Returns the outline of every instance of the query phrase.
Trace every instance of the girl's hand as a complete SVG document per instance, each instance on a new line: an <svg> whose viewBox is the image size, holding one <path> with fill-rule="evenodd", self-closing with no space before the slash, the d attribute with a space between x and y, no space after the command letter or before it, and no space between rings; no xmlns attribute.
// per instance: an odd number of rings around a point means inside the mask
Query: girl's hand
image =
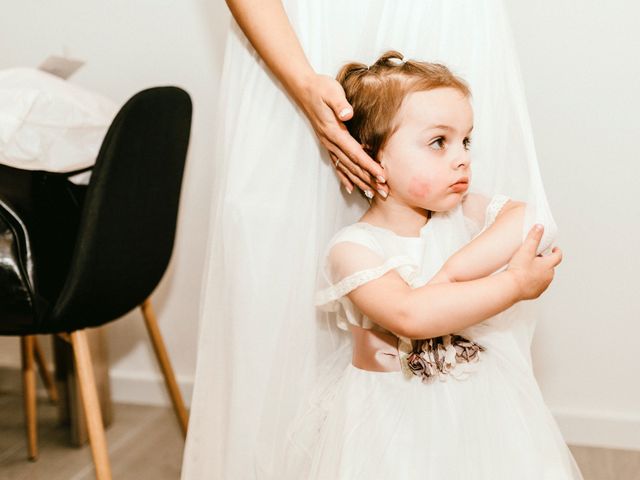
<svg viewBox="0 0 640 480"><path fill-rule="evenodd" d="M301 91L296 100L310 121L318 138L329 152L334 168L339 179L347 191L351 194L354 183L371 199L376 191L385 198L389 191L382 167L367 155L361 146L349 133L342 121L352 118L353 112L351 105L347 102L343 88L338 81L328 75L314 74L307 78Z"/></svg>
<svg viewBox="0 0 640 480"><path fill-rule="evenodd" d="M538 298L547 288L553 279L554 275L554 268L562 261L562 252L558 247L554 247L551 254L544 256L540 255L536 256L536 252L542 236L543 228L537 229L533 226L522 245L513 256L506 271L511 272L518 286L520 300L526 300Z"/></svg>

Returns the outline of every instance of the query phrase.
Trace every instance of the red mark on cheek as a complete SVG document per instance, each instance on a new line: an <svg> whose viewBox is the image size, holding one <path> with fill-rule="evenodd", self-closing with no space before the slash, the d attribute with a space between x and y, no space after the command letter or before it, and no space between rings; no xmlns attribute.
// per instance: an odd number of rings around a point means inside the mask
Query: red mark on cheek
<svg viewBox="0 0 640 480"><path fill-rule="evenodd" d="M414 177L410 181L408 188L408 192L411 197L418 198L424 198L429 193L431 189L428 183L423 180Z"/></svg>

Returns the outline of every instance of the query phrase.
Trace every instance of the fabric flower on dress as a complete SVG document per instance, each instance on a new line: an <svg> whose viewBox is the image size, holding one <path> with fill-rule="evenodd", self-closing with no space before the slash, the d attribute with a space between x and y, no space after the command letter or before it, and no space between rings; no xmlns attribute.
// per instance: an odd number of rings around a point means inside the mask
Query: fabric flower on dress
<svg viewBox="0 0 640 480"><path fill-rule="evenodd" d="M400 358L402 369L407 375L413 375L419 377L425 383L436 378L446 382L448 374L458 379L464 379L475 370L475 365L479 360L479 352L486 351L484 347L460 335L452 334L432 338L412 341L409 351L409 342L405 341L399 343Z"/></svg>

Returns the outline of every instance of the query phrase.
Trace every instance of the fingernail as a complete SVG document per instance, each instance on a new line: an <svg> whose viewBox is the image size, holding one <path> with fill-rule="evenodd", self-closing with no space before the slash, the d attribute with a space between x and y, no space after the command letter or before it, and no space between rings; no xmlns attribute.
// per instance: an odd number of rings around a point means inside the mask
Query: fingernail
<svg viewBox="0 0 640 480"><path fill-rule="evenodd" d="M384 198L387 198L387 192L381 189L379 189L377 190L380 195Z"/></svg>
<svg viewBox="0 0 640 480"><path fill-rule="evenodd" d="M537 231L542 230L543 226L540 224L536 224L535 227Z"/></svg>
<svg viewBox="0 0 640 480"><path fill-rule="evenodd" d="M350 189L346 187L345 188L350 195L352 193L353 189Z"/></svg>
<svg viewBox="0 0 640 480"><path fill-rule="evenodd" d="M365 193L366 197L370 199L372 199L374 195L373 194L370 190L366 190Z"/></svg>
<svg viewBox="0 0 640 480"><path fill-rule="evenodd" d="M376 177L381 183L385 183L386 181L386 180L383 176L379 175Z"/></svg>
<svg viewBox="0 0 640 480"><path fill-rule="evenodd" d="M339 117L342 118L349 114L351 111L351 109L349 108L345 108L339 112Z"/></svg>

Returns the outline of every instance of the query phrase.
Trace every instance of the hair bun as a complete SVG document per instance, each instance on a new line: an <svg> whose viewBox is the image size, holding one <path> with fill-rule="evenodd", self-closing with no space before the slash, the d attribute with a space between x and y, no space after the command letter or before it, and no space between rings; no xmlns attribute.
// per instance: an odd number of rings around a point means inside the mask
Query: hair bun
<svg viewBox="0 0 640 480"><path fill-rule="evenodd" d="M394 50L388 50L379 57L375 63L375 65L385 65L389 66L400 65L406 63L406 61L403 54L398 51Z"/></svg>
<svg viewBox="0 0 640 480"><path fill-rule="evenodd" d="M357 62L350 62L342 67L336 76L336 80L342 84L347 78L354 74L361 72L365 72L369 70L369 66L363 63Z"/></svg>

